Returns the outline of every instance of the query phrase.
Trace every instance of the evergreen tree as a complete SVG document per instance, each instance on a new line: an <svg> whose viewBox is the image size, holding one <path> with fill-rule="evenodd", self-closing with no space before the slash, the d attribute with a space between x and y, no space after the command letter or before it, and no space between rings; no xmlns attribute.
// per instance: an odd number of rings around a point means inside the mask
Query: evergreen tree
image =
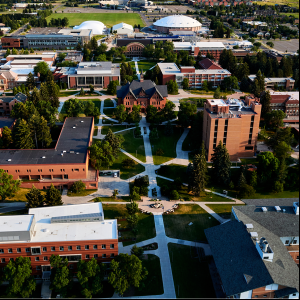
<svg viewBox="0 0 300 300"><path fill-rule="evenodd" d="M48 87L46 82L43 82L42 84L41 82L40 91L41 100L46 101L50 101L50 99L48 91Z"/></svg>
<svg viewBox="0 0 300 300"><path fill-rule="evenodd" d="M26 208L28 209L31 208L42 207L44 202L44 197L41 192L40 190L39 190L33 185L29 192L25 195L25 196L27 200Z"/></svg>
<svg viewBox="0 0 300 300"><path fill-rule="evenodd" d="M124 142L124 138L123 135L115 135L110 128L109 128L107 133L104 139L104 141L107 141L111 147L113 151L112 154L116 157L118 154L123 142Z"/></svg>
<svg viewBox="0 0 300 300"><path fill-rule="evenodd" d="M49 147L52 141L51 135L50 132L50 128L47 124L47 122L43 116L41 118L39 114L33 114L30 118L28 122L30 128L32 133L32 137L34 141L35 139L36 144L36 148L43 147L41 148L48 147Z"/></svg>
<svg viewBox="0 0 300 300"><path fill-rule="evenodd" d="M262 74L260 70L258 70L258 72L256 74L256 78L260 92L264 91L265 89L265 78L263 74Z"/></svg>
<svg viewBox="0 0 300 300"><path fill-rule="evenodd" d="M240 176L238 184L239 189L240 188L244 186L246 184L247 184L245 176L243 170L240 175Z"/></svg>
<svg viewBox="0 0 300 300"><path fill-rule="evenodd" d="M202 147L200 151L200 154L196 154L193 159L193 163L192 165L190 174L189 179L188 189L193 192L195 196L200 196L200 193L204 191L206 183L207 183L207 171L206 154L204 142L202 142Z"/></svg>
<svg viewBox="0 0 300 300"><path fill-rule="evenodd" d="M39 90L35 87L34 87L30 97L30 101L36 106L37 105L40 100L41 102L41 96Z"/></svg>
<svg viewBox="0 0 300 300"><path fill-rule="evenodd" d="M271 100L271 96L269 91L265 91L261 97L262 110L261 113L264 118L268 113L272 112L271 111L271 107L270 106Z"/></svg>
<svg viewBox="0 0 300 300"><path fill-rule="evenodd" d="M50 187L46 192L45 199L44 201L47 206L54 206L63 205L62 198L61 194L59 190L55 188L53 184L52 183Z"/></svg>
<svg viewBox="0 0 300 300"><path fill-rule="evenodd" d="M32 139L31 134L30 128L27 122L23 119L18 119L12 131L13 142L16 149L32 149L34 148L34 144Z"/></svg>
<svg viewBox="0 0 300 300"><path fill-rule="evenodd" d="M277 181L278 181L283 185L285 184L285 180L288 174L286 163L285 159L281 159L277 174Z"/></svg>
<svg viewBox="0 0 300 300"><path fill-rule="evenodd" d="M214 99L220 99L220 87L219 87L215 90L214 95Z"/></svg>
<svg viewBox="0 0 300 300"><path fill-rule="evenodd" d="M129 215L133 215L137 213L139 211L138 206L138 204L134 201L130 202L132 203L126 204L126 208Z"/></svg>
<svg viewBox="0 0 300 300"><path fill-rule="evenodd" d="M28 90L32 90L35 86L35 83L34 76L31 72L28 74L28 76L26 80L26 86L30 89Z"/></svg>
<svg viewBox="0 0 300 300"><path fill-rule="evenodd" d="M47 85L48 89L49 100L52 106L53 107L58 108L59 106L59 87L52 79L51 81L47 81Z"/></svg>
<svg viewBox="0 0 300 300"><path fill-rule="evenodd" d="M230 183L231 172L230 168L231 164L228 151L225 145L224 146L220 140L218 146L214 149L214 153L212 155L212 159L211 159L213 163L212 167L215 178L217 182L217 183L227 185Z"/></svg>
<svg viewBox="0 0 300 300"><path fill-rule="evenodd" d="M6 126L3 127L2 136L2 143L3 143L2 145L4 149L6 149L10 147L13 142L12 135L12 133L10 129Z"/></svg>

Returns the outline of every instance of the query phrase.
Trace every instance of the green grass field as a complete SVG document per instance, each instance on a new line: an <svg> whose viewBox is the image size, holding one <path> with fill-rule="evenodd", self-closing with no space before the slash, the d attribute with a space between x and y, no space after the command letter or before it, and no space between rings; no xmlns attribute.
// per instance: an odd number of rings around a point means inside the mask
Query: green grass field
<svg viewBox="0 0 300 300"><path fill-rule="evenodd" d="M89 20L99 21L103 23L108 27L112 27L112 26L122 22L132 25L132 26L137 25L144 27L144 23L140 17L137 13L82 13L56 13L58 14L53 14L46 18L49 22L52 18L55 19L67 17L69 20L69 26L72 27L80 24L85 21L91 21Z"/></svg>
<svg viewBox="0 0 300 300"><path fill-rule="evenodd" d="M252 2L259 5L272 5L274 6L275 4L282 5L287 5L287 6L299 8L299 4L298 0L267 0L263 1L258 1Z"/></svg>
<svg viewBox="0 0 300 300"><path fill-rule="evenodd" d="M280 13L280 15L285 15L289 17L290 16L292 16L296 18L299 18L299 13L292 13L288 12L286 13Z"/></svg>
<svg viewBox="0 0 300 300"><path fill-rule="evenodd" d="M216 213L220 216L225 219L230 219L231 215L232 206L240 206L236 204L208 204L205 206L207 206L213 210ZM242 205L244 204L239 204Z"/></svg>
<svg viewBox="0 0 300 300"><path fill-rule="evenodd" d="M101 134L106 135L109 129L113 130L112 131L112 132L116 132L126 129L134 127L135 126L127 125L115 125L115 124L112 126L102 126L101 130Z"/></svg>
<svg viewBox="0 0 300 300"><path fill-rule="evenodd" d="M142 70L143 72L144 73L151 68L157 64L157 62L154 62L150 61L152 62L144 61L139 61L138 64L139 69L140 73Z"/></svg>

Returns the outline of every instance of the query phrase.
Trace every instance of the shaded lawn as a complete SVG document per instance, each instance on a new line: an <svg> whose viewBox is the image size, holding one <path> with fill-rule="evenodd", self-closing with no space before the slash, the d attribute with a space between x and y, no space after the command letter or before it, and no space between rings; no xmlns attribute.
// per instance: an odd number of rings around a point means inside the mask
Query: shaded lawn
<svg viewBox="0 0 300 300"><path fill-rule="evenodd" d="M203 230L221 224L197 204L180 204L178 210L177 208L173 214L163 215L163 218L167 237L187 240L192 241L207 241L206 237ZM193 224L189 226L189 224L191 221Z"/></svg>
<svg viewBox="0 0 300 300"><path fill-rule="evenodd" d="M188 98L184 98L179 100L179 103L182 103L187 102L192 104L196 104L198 108L199 107L204 107L204 103L206 100L206 98L196 98L190 97Z"/></svg>
<svg viewBox="0 0 300 300"><path fill-rule="evenodd" d="M139 221L137 226L138 232L136 238L136 242L140 242L149 239L153 238L156 236L154 220L154 215L148 215L138 212ZM126 209L126 205L120 204L103 204L104 215L105 219L127 218L128 214ZM129 231L121 231L121 238L124 239L133 238L135 237L131 230ZM119 222L121 228L126 228L128 225L127 220ZM123 242L123 246L131 245L135 243L134 241Z"/></svg>
<svg viewBox="0 0 300 300"><path fill-rule="evenodd" d="M190 89L185 91L192 93L190 94L205 95L211 95L213 96L215 92L216 91L210 91L206 92L205 90L197 89ZM226 92L221 91L220 94L221 97L229 95L234 93L234 91L230 91Z"/></svg>
<svg viewBox="0 0 300 300"><path fill-rule="evenodd" d="M103 113L107 116L111 118L116 118L113 116L114 110L116 108L104 108L103 111Z"/></svg>
<svg viewBox="0 0 300 300"><path fill-rule="evenodd" d="M199 261L199 258L197 258L197 252L194 247L187 246L170 243L169 242L168 246L171 263L172 271L176 294L176 298L214 298L215 294L213 284L211 278L209 269L207 261Z"/></svg>
<svg viewBox="0 0 300 300"><path fill-rule="evenodd" d="M20 188L20 190L16 193L15 194L13 197L8 197L7 196L6 201L12 202L13 201L19 202L17 201L23 201L27 202L27 200L25 196L30 190L29 188ZM41 192L44 196L45 194L45 192L41 190ZM37 179L36 181L38 181ZM33 184L34 186L34 183Z"/></svg>
<svg viewBox="0 0 300 300"><path fill-rule="evenodd" d="M68 189L67 196L71 197L75 197L86 196L91 194L97 192L97 189L86 189L83 191L78 193L74 193L69 190Z"/></svg>
<svg viewBox="0 0 300 300"><path fill-rule="evenodd" d="M115 132L129 128L133 128L135 126L127 125L117 125L115 124L111 126L102 126L101 129L101 134L106 135L108 133L108 129L111 129L113 133L114 132Z"/></svg>
<svg viewBox="0 0 300 300"><path fill-rule="evenodd" d="M197 197L192 194L188 192L188 187L186 186L182 186L181 188L177 188L178 194L179 192L180 199L187 201L204 202L233 202L233 201L227 198L219 196L218 195L207 192L201 192L200 196L197 196ZM157 185L160 186L166 185L170 185L171 182L165 179L157 177Z"/></svg>
<svg viewBox="0 0 300 300"><path fill-rule="evenodd" d="M94 126L94 131L93 136L97 136L98 132L98 126Z"/></svg>
<svg viewBox="0 0 300 300"><path fill-rule="evenodd" d="M274 193L269 191L264 191L264 189L258 186L256 189L256 193L252 196L248 198L251 199L258 199L277 198L299 198L299 190L292 191L288 191L288 190L278 193ZM247 199L246 197L245 199Z"/></svg>
<svg viewBox="0 0 300 300"><path fill-rule="evenodd" d="M9 212L1 213L0 211L0 215L2 216L7 215L21 215L28 214L28 209L20 209L22 210L18 210Z"/></svg>
<svg viewBox="0 0 300 300"><path fill-rule="evenodd" d="M132 26L140 24L144 28L144 23L138 13L59 13L57 14L53 14L46 18L48 22L52 19L55 19L67 17L69 20L69 26L72 27L80 24L85 21L93 20L102 22L108 27L112 27L113 25L118 24L122 22L132 25Z"/></svg>
<svg viewBox="0 0 300 300"><path fill-rule="evenodd" d="M165 126L157 126L158 134L159 137L156 139L151 139L150 142L151 142L153 159L155 165L159 165L163 163L173 159L174 158L176 158L176 146L178 141L182 134L183 130L182 128L173 126L173 133L171 136L167 136L164 134L164 130ZM163 155L156 155L156 151L161 148L163 151Z"/></svg>
<svg viewBox="0 0 300 300"><path fill-rule="evenodd" d="M187 183L187 178L186 174L187 166L179 165L175 164L171 164L162 167L157 170L157 174L171 179L175 179L180 178L181 181Z"/></svg>
<svg viewBox="0 0 300 300"><path fill-rule="evenodd" d="M101 197L93 198L95 199L88 201L91 202L130 202L129 196L125 196L123 197L116 197L118 198L110 197Z"/></svg>
<svg viewBox="0 0 300 300"><path fill-rule="evenodd" d="M114 107L114 102L110 99L105 99L104 102L104 107Z"/></svg>
<svg viewBox="0 0 300 300"><path fill-rule="evenodd" d="M67 97L75 94L79 92L77 91L62 91L59 93L59 97Z"/></svg>
<svg viewBox="0 0 300 300"><path fill-rule="evenodd" d="M124 135L123 136L125 140L122 146L122 150L123 149L127 152L143 162L146 162L146 160L144 144L143 138L135 138L134 135L134 131L133 129L118 133L122 135Z"/></svg>
<svg viewBox="0 0 300 300"><path fill-rule="evenodd" d="M125 180L134 176L145 171L145 167L142 165L135 162L135 165L131 168L123 168L122 163L123 160L130 157L127 156L127 155L121 152L118 155L118 157L113 164L113 165L109 167L109 169L114 170L120 170L120 178L124 180ZM107 168L108 167L104 166L99 170L107 170Z"/></svg>
<svg viewBox="0 0 300 300"><path fill-rule="evenodd" d="M231 214L232 206L242 206L245 204L208 204L205 206L208 206L210 208L221 217L225 219L229 219L231 218Z"/></svg>

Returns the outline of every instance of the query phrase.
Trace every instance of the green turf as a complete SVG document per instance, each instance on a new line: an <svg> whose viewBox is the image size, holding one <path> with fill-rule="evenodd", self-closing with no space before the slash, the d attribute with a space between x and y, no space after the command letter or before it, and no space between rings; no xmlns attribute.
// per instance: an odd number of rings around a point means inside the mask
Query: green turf
<svg viewBox="0 0 300 300"><path fill-rule="evenodd" d="M293 13L288 12L284 13L280 13L280 15L285 15L289 17L290 16L292 16L296 18L299 18L299 12L297 13Z"/></svg>
<svg viewBox="0 0 300 300"><path fill-rule="evenodd" d="M128 156L121 152L120 152L117 159L114 163L109 169L112 170L120 170L121 173L120 176L121 179L125 180L145 171L145 167L143 165L136 163L133 168L123 168L122 163L123 160L130 157L128 157ZM107 167L104 167L99 170L107 170ZM100 180L99 187L101 187L101 182Z"/></svg>
<svg viewBox="0 0 300 300"><path fill-rule="evenodd" d="M187 166L185 166L174 164L169 164L171 165L162 166L157 170L157 174L171 179L175 179L180 178L181 181L187 183L187 178L186 174Z"/></svg>
<svg viewBox="0 0 300 300"><path fill-rule="evenodd" d="M211 278L209 269L208 264L206 260L200 260L197 256L197 252L195 247L193 247L169 243L168 246L171 264L174 283L176 294L176 298L214 298L215 294L213 284Z"/></svg>
<svg viewBox="0 0 300 300"><path fill-rule="evenodd" d="M114 118L113 114L115 109L116 108L105 108L104 107L103 112L107 117Z"/></svg>
<svg viewBox="0 0 300 300"><path fill-rule="evenodd" d="M73 95L77 93L77 91L60 91L59 96L60 97L67 97Z"/></svg>
<svg viewBox="0 0 300 300"><path fill-rule="evenodd" d="M197 204L180 204L178 210L177 208L173 214L163 215L164 224L166 233L167 236L172 238L181 239L192 241L202 241L206 242L206 237L203 230L220 224L220 223ZM191 221L193 224L189 226L189 224Z"/></svg>
<svg viewBox="0 0 300 300"><path fill-rule="evenodd" d="M152 62L147 61L139 61L138 63L138 67L140 72L143 71L143 73L144 73L151 68L157 64L157 61L153 61L155 62L151 61Z"/></svg>
<svg viewBox="0 0 300 300"><path fill-rule="evenodd" d="M104 107L114 107L114 102L110 99L105 99L104 102Z"/></svg>
<svg viewBox="0 0 300 300"><path fill-rule="evenodd" d="M134 126L128 125L115 125L115 124L112 126L102 126L101 130L101 134L106 135L108 131L109 128L110 130L111 128L112 132L117 132L121 130L125 130L124 129L135 127Z"/></svg>
<svg viewBox="0 0 300 300"><path fill-rule="evenodd" d="M299 198L299 190L293 191L285 191L278 193L274 193L267 191L267 192L262 189L264 188L258 188L257 187L256 192L253 196L248 197L251 199L259 199L278 198Z"/></svg>
<svg viewBox="0 0 300 300"><path fill-rule="evenodd" d="M197 98L190 97L188 98L184 98L179 100L180 103L188 102L189 103L198 105L196 106L198 107L204 107L204 103L206 100L206 98Z"/></svg>
<svg viewBox="0 0 300 300"><path fill-rule="evenodd" d="M231 214L232 206L240 206L236 204L206 204L206 206L208 206L210 208L221 217L225 219L229 219L231 218ZM242 205L244 204L239 204Z"/></svg>
<svg viewBox="0 0 300 300"><path fill-rule="evenodd" d="M154 217L153 215L149 215L138 212L139 221L137 227L137 231L136 242L140 242L148 239L153 238L156 236L155 230ZM103 204L103 207L105 219L126 218L128 215L126 208L126 205L122 204ZM129 231L121 231L121 239L134 238L134 235L131 230ZM127 228L127 221L121 221L117 223L119 223L121 228ZM127 242L123 242L123 246L134 244L134 241L129 241Z"/></svg>
<svg viewBox="0 0 300 300"><path fill-rule="evenodd" d="M87 189L83 191L78 193L73 193L69 190L68 189L67 195L70 197L78 197L82 196L83 197L91 194L97 192L97 189Z"/></svg>
<svg viewBox="0 0 300 300"><path fill-rule="evenodd" d="M134 129L133 129L118 133L121 134L124 136L125 141L122 146L122 150L123 148L124 150L138 159L143 162L146 162L146 160L144 144L143 138L135 138L133 134L134 133Z"/></svg>
<svg viewBox="0 0 300 300"><path fill-rule="evenodd" d="M110 197L99 197L92 199L94 200L88 201L91 202L130 202L129 196L124 196L126 197L116 197L118 198Z"/></svg>
<svg viewBox="0 0 300 300"><path fill-rule="evenodd" d="M58 14L53 14L48 17L47 18L48 23L52 18L55 19L67 17L69 20L69 26L72 27L76 25L80 25L82 22L91 20L103 22L107 27L111 27L122 22L129 24L133 26L140 24L143 28L144 24L139 14L135 13L56 13Z"/></svg>
<svg viewBox="0 0 300 300"><path fill-rule="evenodd" d="M171 160L177 156L176 151L176 146L179 139L182 134L183 130L182 128L176 127L173 126L173 134L167 137L164 133L164 127L166 126L158 126L158 134L159 138L150 140L152 148L152 150L153 160L155 165L159 165L170 160ZM161 148L163 151L163 155L156 155L156 151Z"/></svg>

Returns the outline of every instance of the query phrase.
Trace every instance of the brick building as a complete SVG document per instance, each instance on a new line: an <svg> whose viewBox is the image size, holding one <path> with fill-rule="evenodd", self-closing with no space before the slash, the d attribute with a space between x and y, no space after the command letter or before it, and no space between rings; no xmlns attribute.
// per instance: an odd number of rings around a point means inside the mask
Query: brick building
<svg viewBox="0 0 300 300"><path fill-rule="evenodd" d="M3 267L11 260L15 260L18 256L29 257L31 261L32 271L33 275L37 278L49 279L51 273L50 258L52 254L58 255L69 260L69 269L76 269L77 262L81 259L86 261L94 257L99 262L109 263L112 259L118 255L118 237L117 220L105 220L101 202L92 204L86 204L62 206L57 206L41 208L33 208L29 209L28 215L0 216L0 266Z"/></svg>
<svg viewBox="0 0 300 300"><path fill-rule="evenodd" d="M16 103L25 103L27 99L27 97L26 95L22 93L19 93L14 96L0 96L0 116L3 116L10 115L11 112L13 108Z"/></svg>
<svg viewBox="0 0 300 300"><path fill-rule="evenodd" d="M223 69L222 67L215 62L209 59L210 58L206 58L204 59L200 61L199 60L199 65L201 69L212 70L218 70Z"/></svg>
<svg viewBox="0 0 300 300"><path fill-rule="evenodd" d="M167 86L165 85L156 85L150 80L143 80L143 74L139 82L135 80L123 86L118 86L117 91L118 105L123 104L130 112L133 105L141 105L141 111L145 113L147 106L151 105L155 107L159 110L163 109L166 103L166 99L168 95Z"/></svg>
<svg viewBox="0 0 300 300"><path fill-rule="evenodd" d="M96 170L89 166L89 157L87 148L91 146L94 128L94 121L93 117L76 118L66 118L58 140L54 149L21 149L17 150L7 149L2 149L0 157L0 168L12 175L14 179L18 179L23 180L20 187L31 188L33 184L37 189L45 189L53 185L58 189L69 188L76 181L82 180L85 184L87 189L96 189L98 186L98 176Z"/></svg>
<svg viewBox="0 0 300 300"><path fill-rule="evenodd" d="M181 66L179 69L175 63L158 63L161 73L160 78L161 76L161 83L164 85L171 80L175 80L180 88L182 87L182 83L185 77L189 79L189 88L201 88L204 81L212 82L213 87L219 86L225 78L231 76L231 74L228 70L222 69L195 69L195 67L187 66Z"/></svg>
<svg viewBox="0 0 300 300"><path fill-rule="evenodd" d="M203 136L207 153L208 161L210 161L214 150L220 141L225 145L229 153L231 161L235 161L241 157L253 157L255 152L255 148L257 140L261 110L261 105L255 97L252 101L241 101L237 99L221 100L223 99L208 99L204 105Z"/></svg>
<svg viewBox="0 0 300 300"><path fill-rule="evenodd" d="M206 229L205 234L211 249L214 261L217 268L220 290L224 292L223 298L243 299L266 298L278 298L299 299L299 202L293 202L297 199L252 199L243 201L248 205L242 206L232 206L231 220L220 225Z"/></svg>
<svg viewBox="0 0 300 300"><path fill-rule="evenodd" d="M126 48L125 55L128 57L140 57L143 55L143 51L146 46L154 43L152 39L138 39L130 38L128 39L117 39L116 41L117 47L120 47L125 46Z"/></svg>
<svg viewBox="0 0 300 300"><path fill-rule="evenodd" d="M265 80L265 88L268 89L274 89L274 88L276 84L278 88L283 88L287 90L288 91L290 91L294 89L295 80L292 78L286 78L288 77L282 78L272 78L266 77ZM251 82L254 82L256 75L249 75L249 77L248 77Z"/></svg>

